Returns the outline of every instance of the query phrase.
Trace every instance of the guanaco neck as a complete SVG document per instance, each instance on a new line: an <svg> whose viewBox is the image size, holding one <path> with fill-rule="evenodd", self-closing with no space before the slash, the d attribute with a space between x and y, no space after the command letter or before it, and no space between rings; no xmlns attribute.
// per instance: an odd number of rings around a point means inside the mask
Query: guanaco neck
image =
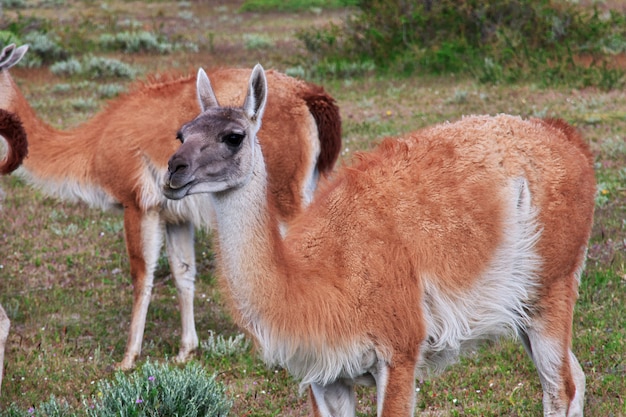
<svg viewBox="0 0 626 417"><path fill-rule="evenodd" d="M89 123L85 123L71 130L63 131L55 128L39 118L7 71L1 71L0 76L0 89L3 97L0 101L2 107L18 115L27 133L29 152L18 172L33 184L38 186L45 192L54 196L71 200L84 200L94 205L109 205L109 201L98 188L93 177L92 168L92 161L97 148L94 139L100 130Z"/></svg>
<svg viewBox="0 0 626 417"><path fill-rule="evenodd" d="M341 286L332 280L333 272L321 277L310 271L323 270L312 263L326 261L289 249L279 230L279 224L267 194L267 177L263 160L257 157L250 182L244 186L221 193L212 194L216 215L219 268L229 288L231 298L238 312L239 323L256 337L266 362L283 366L304 383L317 382L325 385L342 375L358 376L373 363L373 347L355 328L354 305L350 297L343 297ZM330 349L338 355L327 354Z"/></svg>
<svg viewBox="0 0 626 417"><path fill-rule="evenodd" d="M218 241L219 243L222 272L232 292L233 298L243 317L257 317L263 309L262 302L255 305L252 300L261 300L265 297L258 297L260 292L265 292L268 286L278 284L273 277L271 285L268 281L268 273L275 277L277 269L272 248L281 249L278 222L270 210L267 192L267 174L263 158L258 157L254 159L255 166L249 182L242 186L212 195L216 213ZM258 271L258 265L262 265L266 271ZM251 322L252 318L247 318L246 321Z"/></svg>

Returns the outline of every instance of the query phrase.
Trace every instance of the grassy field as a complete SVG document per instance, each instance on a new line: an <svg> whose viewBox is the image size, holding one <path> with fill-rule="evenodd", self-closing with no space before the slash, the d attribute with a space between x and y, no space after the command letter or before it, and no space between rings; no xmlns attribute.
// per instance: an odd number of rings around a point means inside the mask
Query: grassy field
<svg viewBox="0 0 626 417"><path fill-rule="evenodd" d="M0 301L13 321L6 354L0 410L14 404L26 411L53 396L79 408L83 398L96 394L97 381L114 377L116 362L122 360L130 318L132 290L123 237L122 216L118 213L104 213L81 204L71 204L46 197L14 176L0 179ZM460 76L451 77L417 76L409 78L373 77L317 80L338 100L344 124L343 164L356 151L369 149L381 138L470 114L502 113L563 118L579 128L594 152L599 188L593 235L575 317L573 348L587 376L586 414L590 416L626 416L626 139L626 91L538 87L534 84L488 85ZM12 69L12 75L41 117L58 128L68 128L88 119L105 105L112 93L149 74L171 70L196 72L198 66L251 66L258 63L296 75L301 71L295 56L303 50L294 37L300 29L341 21L351 10L311 8L295 12L238 12L242 2L212 0L197 2L164 2L23 1L18 9L3 1L2 28L12 24L46 30L63 50L52 62ZM200 231L197 240L196 324L203 346L194 359L226 386L228 396L234 401L232 416L308 416L306 396L299 394L297 383L282 369L267 369L247 343L227 354L216 354L208 347L213 334L235 337L240 333L226 313L215 284L211 233ZM440 375L418 383L417 409L425 416L532 416L541 414L541 390L537 374L522 348L512 340L489 344ZM148 317L141 360L166 361L176 355L181 331L175 291L164 254L160 260ZM134 71L130 78L112 77L97 78L89 74L52 71L54 63L70 57L82 62L92 54L118 60ZM105 48L101 35L121 33L129 29L155 34L161 49L135 51ZM371 389L359 389L358 415L375 416L375 392Z"/></svg>

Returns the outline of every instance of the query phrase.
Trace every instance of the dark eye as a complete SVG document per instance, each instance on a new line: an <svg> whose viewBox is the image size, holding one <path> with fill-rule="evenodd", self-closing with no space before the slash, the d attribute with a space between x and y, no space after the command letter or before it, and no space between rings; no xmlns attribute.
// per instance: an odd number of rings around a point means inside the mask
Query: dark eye
<svg viewBox="0 0 626 417"><path fill-rule="evenodd" d="M180 141L182 143L184 143L184 139L181 131L178 131L176 135L176 139Z"/></svg>
<svg viewBox="0 0 626 417"><path fill-rule="evenodd" d="M222 142L231 147L239 147L244 139L245 138L245 134L239 133L228 133L222 137Z"/></svg>

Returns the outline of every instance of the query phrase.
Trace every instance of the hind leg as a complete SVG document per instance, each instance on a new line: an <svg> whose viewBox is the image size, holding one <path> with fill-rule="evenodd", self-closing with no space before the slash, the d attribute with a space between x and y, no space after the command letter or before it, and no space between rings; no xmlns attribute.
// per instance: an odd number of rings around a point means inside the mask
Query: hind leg
<svg viewBox="0 0 626 417"><path fill-rule="evenodd" d="M585 384L585 377L582 369L571 349L573 308L576 295L564 284L550 289L548 296L544 298L538 313L527 328L520 332L521 339L538 372L543 390L543 398L544 416L553 416L574 417L583 416ZM549 296L556 293L561 294L560 298Z"/></svg>
<svg viewBox="0 0 626 417"><path fill-rule="evenodd" d="M570 417L583 416L584 395L585 387L585 376L577 359L569 347L564 347L560 340L545 337L542 331L528 330L526 334L532 349L527 349L538 371L543 391L543 398L544 416L565 416Z"/></svg>
<svg viewBox="0 0 626 417"><path fill-rule="evenodd" d="M356 412L356 398L354 386L341 380L338 380L330 384L324 386L313 383L309 389L310 399L312 406L314 417L354 417Z"/></svg>

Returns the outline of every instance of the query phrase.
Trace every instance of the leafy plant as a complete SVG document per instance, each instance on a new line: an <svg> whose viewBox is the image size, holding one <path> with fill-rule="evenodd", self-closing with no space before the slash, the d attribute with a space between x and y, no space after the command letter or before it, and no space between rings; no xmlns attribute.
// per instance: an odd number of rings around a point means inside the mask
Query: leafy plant
<svg viewBox="0 0 626 417"><path fill-rule="evenodd" d="M172 416L187 417L213 417L226 416L231 406L231 402L225 396L224 388L198 364L190 363L182 369L172 367L166 364L158 364L148 361L140 369L128 376L122 372L117 373L113 382L107 380L99 381L97 385L97 392L89 401L85 401L86 413L89 417L134 416L168 417Z"/></svg>

